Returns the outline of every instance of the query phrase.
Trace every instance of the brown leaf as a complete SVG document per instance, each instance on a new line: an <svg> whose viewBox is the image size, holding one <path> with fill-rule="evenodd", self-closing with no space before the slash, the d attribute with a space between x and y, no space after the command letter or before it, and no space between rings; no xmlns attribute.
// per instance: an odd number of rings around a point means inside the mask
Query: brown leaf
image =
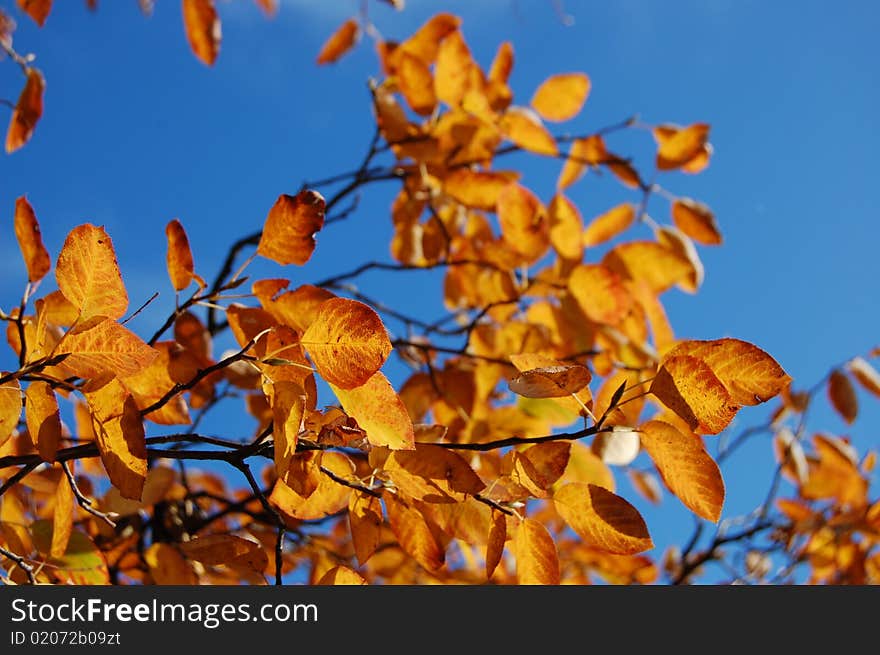
<svg viewBox="0 0 880 655"><path fill-rule="evenodd" d="M183 0L182 9L186 37L193 52L200 61L209 66L214 64L218 55L221 41L221 24L216 11L213 0Z"/></svg>
<svg viewBox="0 0 880 655"><path fill-rule="evenodd" d="M268 213L257 249L257 253L282 265L294 264L304 265L311 257L316 245L315 234L323 227L325 202L320 193L312 190L305 190L294 196L284 194L280 195Z"/></svg>
<svg viewBox="0 0 880 655"><path fill-rule="evenodd" d="M17 0L18 6L26 13L42 28L52 8L53 0Z"/></svg>
<svg viewBox="0 0 880 655"><path fill-rule="evenodd" d="M244 569L262 573L268 565L268 556L260 543L229 534L215 534L198 537L180 544L181 551L189 558L200 562L208 566L226 565L236 569Z"/></svg>
<svg viewBox="0 0 880 655"><path fill-rule="evenodd" d="M357 21L353 18L345 21L324 43L321 48L317 57L316 64L321 65L335 62L350 50L357 42L360 36L360 29Z"/></svg>
<svg viewBox="0 0 880 655"><path fill-rule="evenodd" d="M566 523L586 541L605 551L620 554L634 554L651 549L653 544L643 519L636 509L622 498L599 486L592 484L568 483L554 493L554 505Z"/></svg>
<svg viewBox="0 0 880 655"><path fill-rule="evenodd" d="M59 406L53 389L47 382L35 381L29 384L25 394L26 421L29 434L42 459L48 462L54 462L61 441L62 429Z"/></svg>
<svg viewBox="0 0 880 655"><path fill-rule="evenodd" d="M25 197L21 196L16 201L14 220L14 229L17 240L28 271L28 280L32 283L38 282L47 274L51 267L51 260L48 252L43 244L40 227L33 209Z"/></svg>
<svg viewBox="0 0 880 655"><path fill-rule="evenodd" d="M568 73L551 76L538 87L533 96L530 104L544 119L552 121L565 121L571 119L579 113L589 93L591 84L588 76L582 73Z"/></svg>
<svg viewBox="0 0 880 655"><path fill-rule="evenodd" d="M562 364L555 366L538 368L526 371L508 381L509 388L515 393L522 396L532 398L556 398L570 395L579 391L587 385L591 378L590 372L585 366L577 364Z"/></svg>
<svg viewBox="0 0 880 655"><path fill-rule="evenodd" d="M700 243L708 245L720 245L723 240L715 219L714 215L707 205L690 198L682 197L674 200L671 211L673 220L676 226L691 238Z"/></svg>
<svg viewBox="0 0 880 655"><path fill-rule="evenodd" d="M30 140L36 125L43 113L43 95L45 87L45 81L41 72L34 68L29 68L27 74L27 80L15 106L8 128L5 147L8 154L17 150Z"/></svg>
<svg viewBox="0 0 880 655"><path fill-rule="evenodd" d="M723 480L718 466L706 451L701 438L691 434L684 434L670 424L658 420L646 422L641 428L641 441L667 486L689 509L702 518L717 523L723 506L725 492Z"/></svg>
<svg viewBox="0 0 880 655"><path fill-rule="evenodd" d="M516 558L517 581L521 585L556 585L560 583L560 565L556 545L547 529L540 523L532 519L526 518L518 526L515 533L513 546Z"/></svg>
<svg viewBox="0 0 880 655"><path fill-rule="evenodd" d="M138 336L114 320L106 319L95 326L80 332L67 332L58 348L59 354L68 354L63 365L82 378L93 378L109 373L124 377L133 375L151 364L158 355L157 351L148 345Z"/></svg>
<svg viewBox="0 0 880 655"><path fill-rule="evenodd" d="M651 384L650 390L663 404L686 422L691 429L701 434L717 434L727 427L739 408L722 382L702 359L688 355L679 355L665 358L663 364Z"/></svg>
<svg viewBox="0 0 880 655"><path fill-rule="evenodd" d="M187 288L193 279L194 269L194 262L187 235L182 225L178 219L173 219L166 227L165 231L167 240L166 264L172 285L177 292Z"/></svg>
<svg viewBox="0 0 880 655"><path fill-rule="evenodd" d="M852 424L855 420L858 413L858 401L855 389L850 379L843 371L836 369L830 375L828 380L827 391L830 402L834 408L847 424Z"/></svg>

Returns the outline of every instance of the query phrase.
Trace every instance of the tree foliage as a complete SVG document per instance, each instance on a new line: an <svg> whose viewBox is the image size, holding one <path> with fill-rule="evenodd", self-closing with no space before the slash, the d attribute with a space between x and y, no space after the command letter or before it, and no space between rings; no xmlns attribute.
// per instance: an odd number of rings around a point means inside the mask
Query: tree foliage
<svg viewBox="0 0 880 655"><path fill-rule="evenodd" d="M698 248L721 245L722 231L707 203L667 189L665 173L699 174L712 159L709 123L649 125L634 117L575 136L555 130L579 114L595 90L584 72L559 71L524 96L509 85L515 47L501 42L492 63L475 61L458 17L440 12L400 42L380 39L365 13L346 20L315 57L320 65L338 62L367 35L374 41L382 77L370 85L375 132L360 167L297 190L280 190L260 230L234 240L217 275L199 269L182 221L169 221L164 263L177 308L145 336L125 327L133 313L113 244L126 237L87 223L72 227L59 253L48 253L40 235L38 204L21 195L10 210L28 281L21 300L3 302L6 337L18 367L0 374L0 561L6 583L112 584L280 583L292 572L316 584L409 583L692 583L715 561L740 580L861 584L880 582L880 502L870 497L869 477L877 455L857 453L846 437L811 431L806 418L823 396L848 424L857 419L860 396L880 396L880 376L870 361L877 350L831 367L827 376L811 386L800 385L761 347L735 338L693 340L674 335L662 297L672 288L697 293L704 275ZM304 279L322 232L355 213L353 193L390 179L399 189L390 209L392 261L374 260L291 289L289 265ZM751 515L721 522L726 492L721 466L745 441L760 433L772 435L777 465L764 502ZM376 269L388 275L442 271L446 317L432 323L362 294L352 282ZM14 20L0 12L0 45L25 76L7 131L7 154L27 145L43 113L44 74L12 47ZM652 527L617 489L624 476L650 502L678 502L698 520L693 535L655 560ZM220 18L212 0L182 0L184 35L197 59L211 66L220 53ZM621 202L588 217L565 193L586 176L611 176L620 186ZM202 416L242 406L253 418L253 436L244 440L199 432ZM526 186L508 154L527 154L559 169L556 187L548 197ZM653 168L641 171L612 141L626 131L637 131L657 148ZM769 419L731 436L728 428L736 415L772 401ZM246 267L256 256L278 263L279 278L249 279ZM52 2L18 0L19 9L40 25L51 18ZM382 371L392 354L410 366L408 378L393 381ZM668 203L667 224L646 213L652 197ZM228 331L239 348L218 356L212 342ZM225 466L226 476L198 466L206 461ZM634 237L636 226L648 226L652 238ZM389 320L407 327L403 335L388 330ZM277 3L256 2L271 17Z"/></svg>

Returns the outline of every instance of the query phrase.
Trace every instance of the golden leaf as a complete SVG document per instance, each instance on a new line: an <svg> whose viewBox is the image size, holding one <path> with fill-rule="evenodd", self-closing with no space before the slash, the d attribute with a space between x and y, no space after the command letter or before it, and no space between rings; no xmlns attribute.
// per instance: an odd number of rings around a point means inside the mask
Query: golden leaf
<svg viewBox="0 0 880 655"><path fill-rule="evenodd" d="M14 219L14 230L28 273L28 281L32 283L38 282L47 274L51 267L51 260L48 252L43 244L40 227L33 209L25 197L21 196L16 201Z"/></svg>
<svg viewBox="0 0 880 655"><path fill-rule="evenodd" d="M361 566L368 561L379 545L383 523L383 512L381 503L377 497L355 490L350 496L348 517L353 545L358 562Z"/></svg>
<svg viewBox="0 0 880 655"><path fill-rule="evenodd" d="M732 399L728 390L706 362L697 357L688 355L665 356L663 363L651 384L650 391L668 408L685 421L692 430L702 434L717 434L727 427L740 407Z"/></svg>
<svg viewBox="0 0 880 655"><path fill-rule="evenodd" d="M175 380L171 377L172 360L183 348L170 340L156 343L153 347L156 352L156 356L149 365L138 369L134 374L119 376L124 385L131 393L138 407L142 410L154 404L175 386ZM147 419L157 424L168 425L190 424L190 419L186 403L182 395L177 395L160 408L146 415Z"/></svg>
<svg viewBox="0 0 880 655"><path fill-rule="evenodd" d="M325 202L320 193L310 190L303 190L296 196L284 194L280 195L268 213L257 249L257 253L282 265L294 264L303 265L310 259L316 245L314 234L323 227Z"/></svg>
<svg viewBox="0 0 880 655"><path fill-rule="evenodd" d="M613 325L620 323L629 313L632 306L632 298L618 274L612 270L602 265L579 265L571 273L568 284L569 290L583 312L591 321Z"/></svg>
<svg viewBox="0 0 880 655"><path fill-rule="evenodd" d="M540 117L531 110L523 107L509 107L501 119L500 128L504 136L518 146L527 151L550 156L556 156L559 150L555 140L552 135L541 122Z"/></svg>
<svg viewBox="0 0 880 655"><path fill-rule="evenodd" d="M26 423L33 443L43 460L53 463L61 441L62 429L59 406L53 389L47 382L35 381L29 384L25 394Z"/></svg>
<svg viewBox="0 0 880 655"><path fill-rule="evenodd" d="M273 385L272 407L273 425L274 459L277 477L283 478L287 472L291 458L296 451L296 447L303 420L306 403L306 393L300 385L291 381L275 381Z"/></svg>
<svg viewBox="0 0 880 655"><path fill-rule="evenodd" d="M185 32L189 44L193 52L200 61L209 66L213 65L218 55L221 41L221 24L216 11L213 0L183 0L182 8Z"/></svg>
<svg viewBox="0 0 880 655"><path fill-rule="evenodd" d="M414 55L426 65L432 65L437 58L440 45L447 36L456 30L461 23L461 19L449 13L440 13L433 16L427 21L409 38L398 46L397 51Z"/></svg>
<svg viewBox="0 0 880 655"><path fill-rule="evenodd" d="M676 226L691 238L700 243L708 245L720 245L723 240L715 219L714 215L707 205L690 198L682 197L674 200L671 211L673 220Z"/></svg>
<svg viewBox="0 0 880 655"><path fill-rule="evenodd" d="M556 585L560 583L560 565L556 545L547 529L540 523L532 519L526 518L520 523L515 532L513 548L515 553L516 563L517 580L520 585Z"/></svg>
<svg viewBox="0 0 880 655"><path fill-rule="evenodd" d="M491 579L502 557L506 539L507 539L507 522L505 516L502 512L493 509L491 516L491 525L487 541L485 561L487 579Z"/></svg>
<svg viewBox="0 0 880 655"><path fill-rule="evenodd" d="M356 420L359 427L365 431L369 442L375 446L384 446L396 450L411 450L414 446L414 432L412 422L404 404L387 379L381 372L377 371L361 386L350 389L342 389L328 382L329 386L339 400L346 412Z"/></svg>
<svg viewBox="0 0 880 655"><path fill-rule="evenodd" d="M445 559L445 550L426 519L415 507L409 505L397 495L388 493L383 495L391 529L402 549L417 561L421 566L430 571L436 571L443 566Z"/></svg>
<svg viewBox="0 0 880 655"><path fill-rule="evenodd" d="M565 121L571 119L579 113L589 93L591 84L588 76L582 73L567 73L552 76L543 82L534 93L530 104L544 119L552 121Z"/></svg>
<svg viewBox="0 0 880 655"><path fill-rule="evenodd" d="M471 68L475 66L469 49L464 40L460 31L456 29L447 35L440 44L437 54L434 83L437 99L452 107L456 107L461 104L469 85Z"/></svg>
<svg viewBox="0 0 880 655"><path fill-rule="evenodd" d="M59 354L68 354L63 365L82 378L98 377L108 372L123 377L134 375L150 365L158 355L157 351L132 332L114 320L107 319L86 330L79 332L68 332L64 337L58 349Z"/></svg>
<svg viewBox="0 0 880 655"><path fill-rule="evenodd" d="M50 557L53 523L48 520L37 520L31 527L33 543L39 552L47 558L45 567L52 579L61 584L96 585L110 585L109 573L105 557L87 534L77 529L72 530L67 543L67 548L61 557Z"/></svg>
<svg viewBox="0 0 880 655"><path fill-rule="evenodd" d="M7 154L17 150L30 140L36 125L43 113L43 95L45 88L45 81L41 72L34 68L27 68L27 80L15 106L8 128L5 145Z"/></svg>
<svg viewBox="0 0 880 655"><path fill-rule="evenodd" d="M827 393L831 404L846 423L850 424L854 422L858 413L858 401L855 389L850 379L843 371L836 369L829 376L827 387Z"/></svg>
<svg viewBox="0 0 880 655"><path fill-rule="evenodd" d="M551 244L561 258L577 262L582 260L584 250L581 237L583 223L581 215L576 205L561 193L557 193L552 199L548 208L550 227L550 240Z"/></svg>
<svg viewBox="0 0 880 655"><path fill-rule="evenodd" d="M676 131L669 136L663 137L658 141L658 150L656 163L658 170L671 170L682 166L701 153L709 137L710 125L703 123L697 123ZM656 131L655 137L659 136Z"/></svg>
<svg viewBox="0 0 880 655"><path fill-rule="evenodd" d="M20 386L17 379L12 379L0 385L0 447L4 444L16 428L22 411L22 399Z"/></svg>
<svg viewBox="0 0 880 655"><path fill-rule="evenodd" d="M504 188L497 196L497 211L504 241L514 250L525 258L528 263L533 263L541 258L550 246L549 225L546 209L532 192L516 183L512 183Z"/></svg>
<svg viewBox="0 0 880 655"><path fill-rule="evenodd" d="M194 271L193 257L186 232L178 219L173 219L166 227L167 248L166 263L172 285L177 292L186 288L192 282Z"/></svg>
<svg viewBox="0 0 880 655"><path fill-rule="evenodd" d="M199 537L180 544L181 549L185 556L209 566L226 565L236 569L244 569L262 573L268 565L268 556L260 543L229 534L214 534Z"/></svg>
<svg viewBox="0 0 880 655"><path fill-rule="evenodd" d="M425 444L417 444L414 450L393 452L388 456L384 467L396 487L412 498L430 503L447 503L463 501L465 496L477 494L485 488L485 484L461 456L440 446Z"/></svg>
<svg viewBox="0 0 880 655"><path fill-rule="evenodd" d="M520 174L513 171L478 171L465 168L456 168L443 179L443 188L446 194L466 206L485 211L495 211L501 192L513 182L519 179Z"/></svg>
<svg viewBox="0 0 880 655"><path fill-rule="evenodd" d="M73 530L74 508L74 497L72 489L66 476L62 474L58 481L54 496L54 504L52 516L52 536L49 553L51 558L61 558L67 550L68 543Z"/></svg>
<svg viewBox="0 0 880 655"><path fill-rule="evenodd" d="M592 484L569 483L557 490L553 498L556 509L569 526L588 543L608 552L620 554L634 554L651 549L654 545L649 535L643 519L636 509L622 498L599 486Z"/></svg>
<svg viewBox="0 0 880 655"><path fill-rule="evenodd" d="M305 520L320 519L337 512L348 506L351 489L335 481L325 473L316 489L306 498L298 494L280 479L276 482L268 500L285 515L295 519ZM354 465L346 456L335 452L325 452L322 456L321 465L338 477L344 479L349 478L354 472Z"/></svg>
<svg viewBox="0 0 880 655"><path fill-rule="evenodd" d="M583 245L589 248L609 241L629 228L635 218L635 207L630 203L622 203L593 219L583 232Z"/></svg>
<svg viewBox="0 0 880 655"><path fill-rule="evenodd" d="M338 565L328 570L315 584L318 585L367 585L366 580L356 572L349 568L341 565Z"/></svg>
<svg viewBox="0 0 880 655"><path fill-rule="evenodd" d="M557 181L557 189L563 190L578 180L583 174L587 166L595 166L605 161L609 157L604 141L600 135L592 135L585 138L574 140L571 144L568 155Z"/></svg>
<svg viewBox="0 0 880 655"><path fill-rule="evenodd" d="M437 98L434 88L434 81L431 71L423 61L414 55L404 52L400 56L396 72L397 82L401 92L409 105L416 113L427 116L433 112L437 103Z"/></svg>
<svg viewBox="0 0 880 655"><path fill-rule="evenodd" d="M690 262L679 254L659 243L648 241L635 241L617 245L604 256L601 263L627 279L645 282L655 294L665 291L688 276L693 270Z"/></svg>
<svg viewBox="0 0 880 655"><path fill-rule="evenodd" d="M176 548L170 544L161 542L154 542L144 553L144 559L154 583L158 585L190 585L197 584L197 578L191 566Z"/></svg>

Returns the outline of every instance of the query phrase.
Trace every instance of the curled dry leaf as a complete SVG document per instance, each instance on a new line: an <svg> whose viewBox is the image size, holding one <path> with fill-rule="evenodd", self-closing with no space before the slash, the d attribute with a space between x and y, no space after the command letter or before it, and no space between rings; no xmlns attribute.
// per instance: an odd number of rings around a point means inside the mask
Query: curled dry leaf
<svg viewBox="0 0 880 655"><path fill-rule="evenodd" d="M221 24L215 8L213 0L183 0L182 6L184 26L187 39L193 52L200 61L209 66L214 64L218 55L222 36L221 29Z"/></svg>
<svg viewBox="0 0 880 655"><path fill-rule="evenodd" d="M43 113L43 95L45 88L45 81L41 72L34 68L29 68L25 85L15 106L8 128L5 145L7 154L17 150L30 140L36 125Z"/></svg>
<svg viewBox="0 0 880 655"><path fill-rule="evenodd" d="M526 371L508 381L509 389L519 395L531 398L557 398L576 393L588 385L591 379L590 371L585 366L577 364L560 364L560 365L537 368Z"/></svg>

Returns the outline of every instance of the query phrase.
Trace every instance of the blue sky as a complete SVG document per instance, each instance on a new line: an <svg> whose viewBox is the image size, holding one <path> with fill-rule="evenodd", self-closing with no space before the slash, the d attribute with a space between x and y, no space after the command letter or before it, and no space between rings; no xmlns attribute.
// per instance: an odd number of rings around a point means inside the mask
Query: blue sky
<svg viewBox="0 0 880 655"><path fill-rule="evenodd" d="M543 78L558 72L584 71L592 78L592 92L583 113L557 131L586 132L638 113L644 122L711 122L715 154L710 167L699 176L668 175L659 180L673 192L699 199L712 206L726 240L721 248L700 248L707 279L696 297L672 290L664 299L676 334L687 338L739 337L765 348L802 385L813 384L830 366L878 345L876 163L880 134L877 128L880 8L873 2L761 2L757 0L562 2L575 24L565 27L549 0L484 0L480 2L409 0L403 13L371 1L370 14L385 37L404 38L432 14L443 9L463 16L463 31L476 58L487 67L500 41L511 40L517 58L510 85L523 105ZM146 334L174 305L164 267L165 223L178 216L188 231L199 273L213 276L231 240L258 229L279 192L295 192L303 182L354 168L368 144L372 123L366 79L379 71L371 43L365 42L337 65L317 68L313 63L321 43L361 3L283 0L279 15L269 22L250 1L218 2L224 38L217 65L209 70L193 57L184 38L178 2L159 2L152 18L142 17L134 2L113 1L91 14L78 2L58 2L42 31L17 11L16 49L35 52L47 79L46 111L31 142L16 154L0 156L0 207L9 228L0 243L0 295L5 309L17 303L26 278L11 230L14 198L26 193L36 211L54 259L69 228L86 221L105 225L114 240L134 308L159 288L162 297L131 325ZM389 204L396 187L387 185L366 191L356 216L321 233L314 261L301 270L257 262L253 276L289 276L295 284L317 280L366 260L388 258ZM759 437L724 469L729 491L724 517L748 511L762 499L771 467L769 442ZM377 275L364 279L363 290L375 289L393 306L436 319L441 313L438 276L413 276L396 283ZM644 513L657 543L681 540L691 524L686 511L669 495L660 511L634 497L624 482L621 489ZM812 415L814 429L849 434L860 448L877 444L878 405L860 392L864 413L851 429L825 408ZM611 180L578 184L570 193L587 218L632 197ZM526 184L548 200L560 164L522 160ZM646 132L609 139L612 149L649 160L652 142ZM18 68L0 61L0 96L14 101L23 82ZM654 218L668 224L668 204L658 198L648 208ZM759 422L762 409L746 409L737 418L738 426Z"/></svg>

